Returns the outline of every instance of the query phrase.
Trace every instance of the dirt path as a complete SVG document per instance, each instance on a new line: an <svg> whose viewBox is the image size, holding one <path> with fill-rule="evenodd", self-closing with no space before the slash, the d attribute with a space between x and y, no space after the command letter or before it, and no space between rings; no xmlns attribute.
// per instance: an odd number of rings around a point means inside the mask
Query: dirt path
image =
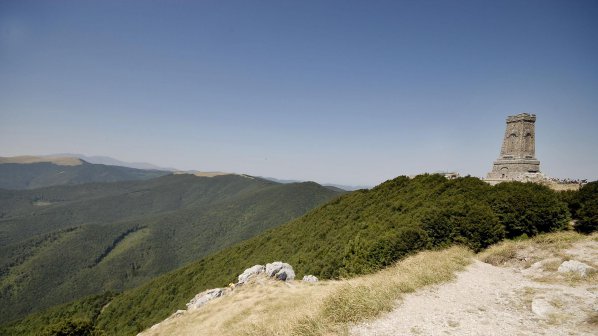
<svg viewBox="0 0 598 336"><path fill-rule="evenodd" d="M598 315L598 284L583 282L574 285L560 281L537 281L539 277L548 275L541 262L525 269L518 269L514 267L501 268L477 261L460 274L454 282L430 288L404 297L395 310L377 320L357 325L351 328L351 335L548 335L598 335L598 327L594 324L588 323L588 317ZM594 255L598 252L595 241L567 251L569 255L579 254ZM553 258L546 259L546 263L555 262Z"/></svg>

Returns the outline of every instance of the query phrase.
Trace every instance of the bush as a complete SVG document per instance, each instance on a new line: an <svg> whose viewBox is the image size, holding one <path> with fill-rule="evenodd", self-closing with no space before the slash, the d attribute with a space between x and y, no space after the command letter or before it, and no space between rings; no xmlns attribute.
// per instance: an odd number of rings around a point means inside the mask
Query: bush
<svg viewBox="0 0 598 336"><path fill-rule="evenodd" d="M94 331L94 327L93 323L89 320L85 319L86 320L66 320L55 323L47 327L43 335L52 336L91 336L95 335Z"/></svg>
<svg viewBox="0 0 598 336"><path fill-rule="evenodd" d="M402 229L395 233L385 237L372 245L369 250L366 259L372 269L377 269L388 266L400 259L415 252L423 250L429 247L429 239L427 233L423 230L419 229L405 228L407 229Z"/></svg>
<svg viewBox="0 0 598 336"><path fill-rule="evenodd" d="M566 229L569 218L569 213L566 205L558 196L555 192L544 186L532 183L510 182L506 182L498 185L493 188L489 197L490 205L505 228L507 238L515 238L525 234L529 236L533 236L540 233L551 232Z"/></svg>
<svg viewBox="0 0 598 336"><path fill-rule="evenodd" d="M590 233L596 231L598 228L598 180L585 185L572 197L570 199L568 203L572 216L576 220L575 230L582 233Z"/></svg>
<svg viewBox="0 0 598 336"><path fill-rule="evenodd" d="M584 202L578 212L578 218L575 227L576 231L583 233L590 233L596 231L598 228L598 199L588 200L589 201Z"/></svg>
<svg viewBox="0 0 598 336"><path fill-rule="evenodd" d="M340 274L345 277L372 272L392 264L398 260L412 253L426 249L430 246L428 237L426 232L418 228L404 228L395 231L391 231L373 241L369 240L358 235L347 244Z"/></svg>
<svg viewBox="0 0 598 336"><path fill-rule="evenodd" d="M490 207L486 204L469 201L465 201L454 204L447 205L429 210L423 215L422 222L422 226L427 233L433 245L437 247L445 247L455 243L463 244L476 251L477 251L499 241L504 238L505 232L503 227Z"/></svg>

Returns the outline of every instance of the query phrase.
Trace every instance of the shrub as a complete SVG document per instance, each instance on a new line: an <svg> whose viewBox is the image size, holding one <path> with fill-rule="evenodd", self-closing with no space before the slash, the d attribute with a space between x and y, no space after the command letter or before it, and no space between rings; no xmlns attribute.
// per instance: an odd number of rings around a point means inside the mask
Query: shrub
<svg viewBox="0 0 598 336"><path fill-rule="evenodd" d="M498 185L493 188L489 197L490 204L492 208L505 228L507 238L513 238L518 237L524 234L531 236L541 233L557 231L566 228L569 217L569 213L566 204L559 199L558 195L547 187L532 183L510 182L506 182Z"/></svg>
<svg viewBox="0 0 598 336"><path fill-rule="evenodd" d="M583 233L590 233L596 231L598 228L598 199L593 199L582 203L581 207L578 212L578 219L575 226L576 231Z"/></svg>
<svg viewBox="0 0 598 336"><path fill-rule="evenodd" d="M584 185L572 198L571 196L568 204L573 218L577 220L575 227L575 230L582 233L590 233L598 229L598 180Z"/></svg>
<svg viewBox="0 0 598 336"><path fill-rule="evenodd" d="M429 236L433 245L439 247L444 247L455 243L459 243L467 246L475 251L478 251L504 238L505 232L497 217L489 206L485 204L468 201L447 205L429 210L422 216L422 226Z"/></svg>
<svg viewBox="0 0 598 336"><path fill-rule="evenodd" d="M396 261L412 253L426 249L430 246L428 237L426 232L418 228L405 228L394 231L391 231L373 241L369 240L358 235L347 244L340 274L344 277L360 274L369 273L390 265Z"/></svg>
<svg viewBox="0 0 598 336"><path fill-rule="evenodd" d="M429 247L429 239L427 234L423 229L405 228L407 229L402 229L381 239L372 245L370 248L366 258L368 264L374 269L385 267L406 256L415 252L423 250Z"/></svg>
<svg viewBox="0 0 598 336"><path fill-rule="evenodd" d="M94 326L91 320L86 319L82 320L64 320L53 324L47 327L43 335L62 336L91 336L95 335L94 330Z"/></svg>

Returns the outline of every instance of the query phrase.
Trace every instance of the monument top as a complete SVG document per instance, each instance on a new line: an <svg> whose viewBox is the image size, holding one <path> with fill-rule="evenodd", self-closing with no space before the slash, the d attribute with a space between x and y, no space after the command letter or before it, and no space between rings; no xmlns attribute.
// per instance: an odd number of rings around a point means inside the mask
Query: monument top
<svg viewBox="0 0 598 336"><path fill-rule="evenodd" d="M536 115L534 114L522 113L516 115L510 116L507 117L506 122L509 123L521 121L534 122L535 122L536 119Z"/></svg>

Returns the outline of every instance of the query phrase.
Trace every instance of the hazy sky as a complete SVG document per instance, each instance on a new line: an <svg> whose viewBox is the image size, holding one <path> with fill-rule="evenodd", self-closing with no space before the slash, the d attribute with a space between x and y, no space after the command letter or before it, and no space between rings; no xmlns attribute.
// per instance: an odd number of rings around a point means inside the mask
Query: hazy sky
<svg viewBox="0 0 598 336"><path fill-rule="evenodd" d="M65 152L110 156L127 161L142 161L185 169L215 170L334 183L372 185L399 175L448 170L484 177L498 156L507 116L522 112L537 113L536 144L542 172L552 176L598 179L598 1L476 1L224 1L1 1L0 6L0 156Z"/></svg>

